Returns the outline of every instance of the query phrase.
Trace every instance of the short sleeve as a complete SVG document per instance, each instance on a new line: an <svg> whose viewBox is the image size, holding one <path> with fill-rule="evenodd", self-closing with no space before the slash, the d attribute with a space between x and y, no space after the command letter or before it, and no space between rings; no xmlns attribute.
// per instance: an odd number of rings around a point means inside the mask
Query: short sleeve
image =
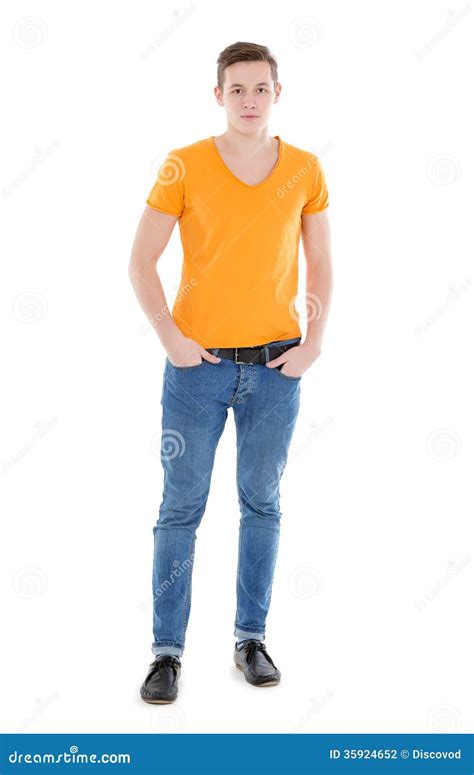
<svg viewBox="0 0 474 775"><path fill-rule="evenodd" d="M156 180L150 192L146 201L150 206L165 213L179 217L181 216L184 209L185 197L185 165L182 159L174 152L169 152L159 168Z"/></svg>
<svg viewBox="0 0 474 775"><path fill-rule="evenodd" d="M302 210L302 214L309 214L319 212L323 210L329 206L329 202L328 191L324 172L319 160L316 156L312 156L311 159L313 170L312 169L311 185L307 200Z"/></svg>

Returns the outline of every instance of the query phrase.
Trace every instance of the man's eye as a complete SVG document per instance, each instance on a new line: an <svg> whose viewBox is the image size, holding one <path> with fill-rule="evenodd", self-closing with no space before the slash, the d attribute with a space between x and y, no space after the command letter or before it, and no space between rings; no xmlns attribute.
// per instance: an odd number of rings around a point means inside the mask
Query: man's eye
<svg viewBox="0 0 474 775"><path fill-rule="evenodd" d="M235 89L234 89L232 93L237 93L243 91L239 88ZM263 92L267 91L264 87L260 87L259 86L258 91L263 91Z"/></svg>

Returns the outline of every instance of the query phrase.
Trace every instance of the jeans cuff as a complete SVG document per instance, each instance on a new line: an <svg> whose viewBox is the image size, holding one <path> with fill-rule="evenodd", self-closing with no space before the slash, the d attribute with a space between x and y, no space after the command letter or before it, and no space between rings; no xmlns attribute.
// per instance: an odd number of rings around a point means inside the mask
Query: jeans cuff
<svg viewBox="0 0 474 775"><path fill-rule="evenodd" d="M240 638L251 638L260 640L264 640L265 636L265 632L254 632L242 629L236 626L234 630L234 635Z"/></svg>
<svg viewBox="0 0 474 775"><path fill-rule="evenodd" d="M152 653L156 656L167 654L171 654L175 656L181 657L183 654L183 649L179 647L170 645L171 646L162 645L158 645L152 644Z"/></svg>

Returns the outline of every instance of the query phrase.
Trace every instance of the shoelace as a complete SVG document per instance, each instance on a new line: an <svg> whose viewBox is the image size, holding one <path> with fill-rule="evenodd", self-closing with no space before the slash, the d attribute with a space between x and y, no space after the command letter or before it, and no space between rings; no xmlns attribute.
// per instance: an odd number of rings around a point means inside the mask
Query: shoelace
<svg viewBox="0 0 474 775"><path fill-rule="evenodd" d="M256 640L250 640L242 646L242 650L246 651L246 660L249 664L256 651L263 653L267 660L275 667L273 661L269 655L266 651L266 645L262 641Z"/></svg>
<svg viewBox="0 0 474 775"><path fill-rule="evenodd" d="M165 666L169 666L173 667L176 672L179 664L179 662L177 658L170 655L164 655L152 664L155 668L155 670L158 670Z"/></svg>

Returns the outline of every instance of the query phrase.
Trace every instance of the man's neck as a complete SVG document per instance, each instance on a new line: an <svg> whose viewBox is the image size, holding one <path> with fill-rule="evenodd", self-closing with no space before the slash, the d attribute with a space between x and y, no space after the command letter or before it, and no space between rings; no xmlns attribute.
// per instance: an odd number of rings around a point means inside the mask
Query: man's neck
<svg viewBox="0 0 474 775"><path fill-rule="evenodd" d="M278 141L269 135L268 131L268 127L263 128L260 132L249 135L241 133L236 130L232 127L229 127L223 134L215 137L220 143L220 147L228 154L243 158L255 157L257 155L266 153L270 151Z"/></svg>

